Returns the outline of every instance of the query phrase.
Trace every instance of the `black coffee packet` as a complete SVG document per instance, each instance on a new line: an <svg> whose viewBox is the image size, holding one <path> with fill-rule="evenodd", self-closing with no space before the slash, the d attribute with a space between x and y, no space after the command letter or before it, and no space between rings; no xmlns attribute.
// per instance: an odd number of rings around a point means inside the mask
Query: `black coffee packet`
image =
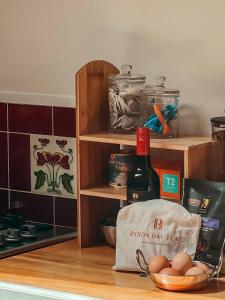
<svg viewBox="0 0 225 300"><path fill-rule="evenodd" d="M202 220L200 233L199 234L198 245L196 251L195 260L197 260L209 263L215 266L218 266L220 257L223 250L225 235L225 183L192 179L184 179L184 192L182 202L183 206L191 213L197 214L201 215L201 220Z"/></svg>

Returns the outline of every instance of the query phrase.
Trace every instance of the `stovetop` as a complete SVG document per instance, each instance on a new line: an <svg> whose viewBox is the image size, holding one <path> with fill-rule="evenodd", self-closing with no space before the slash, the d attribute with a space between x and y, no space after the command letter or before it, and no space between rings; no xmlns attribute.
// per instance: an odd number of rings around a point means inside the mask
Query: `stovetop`
<svg viewBox="0 0 225 300"><path fill-rule="evenodd" d="M0 217L0 258L2 258L29 251L67 240L71 239L76 238L77 232L75 228L60 226L53 225L44 223L33 222L27 221L20 215L15 215L9 214L3 217Z"/></svg>

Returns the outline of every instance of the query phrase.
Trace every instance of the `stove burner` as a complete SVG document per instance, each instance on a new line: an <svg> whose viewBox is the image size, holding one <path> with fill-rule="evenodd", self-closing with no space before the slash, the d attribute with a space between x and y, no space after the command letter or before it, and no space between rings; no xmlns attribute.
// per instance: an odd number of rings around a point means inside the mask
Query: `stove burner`
<svg viewBox="0 0 225 300"><path fill-rule="evenodd" d="M34 225L28 224L24 224L23 226L22 224L21 231L21 236L24 238L36 238L37 236L36 230L36 226Z"/></svg>
<svg viewBox="0 0 225 300"><path fill-rule="evenodd" d="M8 228L7 227L5 224L1 223L0 224L0 231L3 231ZM1 222L1 221L0 220L0 222Z"/></svg>
<svg viewBox="0 0 225 300"><path fill-rule="evenodd" d="M16 228L8 228L7 230L6 228L5 236L5 240L8 242L18 242L22 240L20 239L22 239L20 234L20 230Z"/></svg>
<svg viewBox="0 0 225 300"><path fill-rule="evenodd" d="M8 214L8 215L1 217L0 218L0 229L5 230L3 229L10 228L20 228L25 222L24 218L22 216L16 215L12 215Z"/></svg>

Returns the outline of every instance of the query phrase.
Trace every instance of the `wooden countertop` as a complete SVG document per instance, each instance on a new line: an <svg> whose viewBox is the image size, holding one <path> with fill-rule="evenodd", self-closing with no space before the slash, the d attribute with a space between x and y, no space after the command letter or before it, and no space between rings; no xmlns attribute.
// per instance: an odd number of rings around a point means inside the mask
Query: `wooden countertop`
<svg viewBox="0 0 225 300"><path fill-rule="evenodd" d="M113 271L112 266L114 263L114 250L107 246L101 246L83 249L78 249L77 240L72 240L30 252L0 260L0 280L16 283L32 285L38 287L46 288L102 298L103 299L119 299L123 300L144 299L182 300L189 299L225 299L225 278L212 281L207 288L201 291L188 293L176 293L164 291L159 289L154 286L150 279L140 277L136 274L133 274Z"/></svg>

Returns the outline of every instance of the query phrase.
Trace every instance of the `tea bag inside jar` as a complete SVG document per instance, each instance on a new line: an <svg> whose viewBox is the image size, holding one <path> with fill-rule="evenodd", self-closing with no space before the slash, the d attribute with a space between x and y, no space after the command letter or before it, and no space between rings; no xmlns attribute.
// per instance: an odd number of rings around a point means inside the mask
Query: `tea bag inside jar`
<svg viewBox="0 0 225 300"><path fill-rule="evenodd" d="M109 94L108 98L109 102L110 122L110 130L120 132L133 132L137 128L142 126L144 121L142 116L142 112L141 91L144 85L145 81L145 76L132 74L132 65L123 65L121 68L121 73L116 75L110 75L108 79L109 83Z"/></svg>

